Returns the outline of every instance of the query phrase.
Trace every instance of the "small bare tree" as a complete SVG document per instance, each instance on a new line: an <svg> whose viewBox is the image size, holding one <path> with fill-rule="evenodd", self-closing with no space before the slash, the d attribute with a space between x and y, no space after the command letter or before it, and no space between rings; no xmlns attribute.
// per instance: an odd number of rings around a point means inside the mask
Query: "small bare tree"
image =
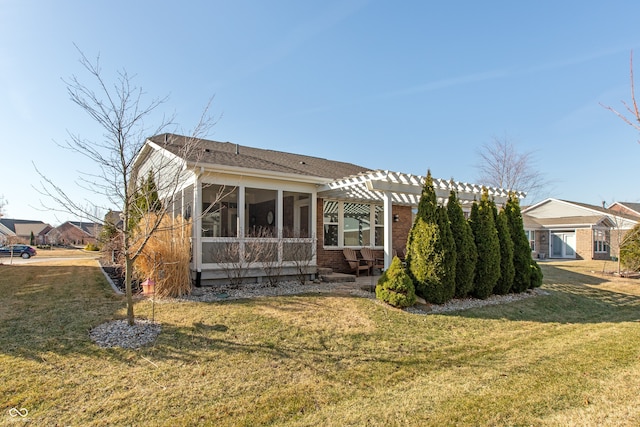
<svg viewBox="0 0 640 427"><path fill-rule="evenodd" d="M636 100L634 79L633 60L633 50L630 54L630 89L631 103L621 101L627 113L622 113L611 107L601 104L605 108L615 114L625 122L640 132L640 111Z"/></svg>
<svg viewBox="0 0 640 427"><path fill-rule="evenodd" d="M288 238L284 249L284 259L288 261L293 261L295 268L295 276L298 283L302 285L305 285L309 276L313 273L310 268L316 254L316 247L315 242L311 241L307 238L298 237Z"/></svg>
<svg viewBox="0 0 640 427"><path fill-rule="evenodd" d="M99 57L93 63L79 49L80 63L92 80L93 84L85 84L75 76L65 82L70 99L95 121L103 130L102 139L85 139L76 134L69 133L69 140L59 146L84 156L89 160L92 166L97 167L97 172L80 174L78 185L109 202L111 206L120 206L121 226L114 229L120 236L122 257L124 261L128 324L134 325L134 314L131 283L134 262L141 253L170 207L169 203L159 203L153 198L156 191L162 201L174 201L174 195L182 188L187 177L179 164L177 168L174 160L158 155L150 162L157 185L153 192L147 191L137 183L150 171L140 171L136 168L149 130L145 125L145 119L149 119L156 110L167 101L166 97L143 102L143 90L134 84L133 79L125 70L118 72L115 84L108 83L101 68ZM96 216L98 206L103 213L108 209L94 202L83 205L36 168L42 180L40 192L54 202L55 207L44 207L86 217L101 224L104 219ZM198 123L188 137L181 137L179 158L193 158L201 140L215 123L208 115L208 105ZM145 222L140 229L135 221L152 209L158 214L155 221ZM173 117L164 117L152 134L158 134L173 124ZM176 141L164 141L168 144Z"/></svg>
<svg viewBox="0 0 640 427"><path fill-rule="evenodd" d="M481 160L476 166L479 172L478 180L484 185L525 192L534 201L541 193L547 189L549 182L535 167L535 159L533 151L521 153L517 151L513 143L506 136L502 138L494 137L492 141L483 145L478 153Z"/></svg>
<svg viewBox="0 0 640 427"><path fill-rule="evenodd" d="M7 202L3 195L0 195L0 218L2 218L5 214L5 208L7 204Z"/></svg>
<svg viewBox="0 0 640 427"><path fill-rule="evenodd" d="M636 99L634 78L633 61L633 51L630 52L630 89L631 103L621 101L627 113L622 113L610 106L600 104L605 108L615 114L626 123L638 131L640 131L640 110ZM618 239L617 244L619 253L618 256L618 273L620 273L621 256L620 255L621 249L625 246L638 246L640 239L637 226L623 235L622 236L619 224L616 224L616 234ZM633 265L632 268L640 268L640 265ZM630 256L628 259L632 259Z"/></svg>

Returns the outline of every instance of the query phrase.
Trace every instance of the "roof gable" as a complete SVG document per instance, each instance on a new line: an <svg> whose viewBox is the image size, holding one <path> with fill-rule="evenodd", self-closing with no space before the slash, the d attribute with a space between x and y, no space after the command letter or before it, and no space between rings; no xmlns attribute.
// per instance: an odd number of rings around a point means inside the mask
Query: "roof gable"
<svg viewBox="0 0 640 427"><path fill-rule="evenodd" d="M640 203L624 202L615 202L607 209L617 212L637 217L640 217Z"/></svg>

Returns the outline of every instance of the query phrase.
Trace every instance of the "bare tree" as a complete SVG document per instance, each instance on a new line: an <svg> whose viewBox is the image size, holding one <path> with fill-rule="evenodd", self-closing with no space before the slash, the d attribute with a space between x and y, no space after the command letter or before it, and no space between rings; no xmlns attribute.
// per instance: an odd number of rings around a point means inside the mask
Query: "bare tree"
<svg viewBox="0 0 640 427"><path fill-rule="evenodd" d="M479 172L478 180L484 185L525 192L531 200L535 200L542 192L546 192L549 184L541 172L536 170L534 152L518 152L512 142L506 136L502 138L494 137L492 141L483 145L478 153L482 161L475 165Z"/></svg>
<svg viewBox="0 0 640 427"><path fill-rule="evenodd" d="M614 113L626 123L640 132L640 111L636 102L633 67L633 50L630 54L630 80L631 102L630 104L624 101L622 103L627 113L622 113L611 107L601 104L605 108Z"/></svg>
<svg viewBox="0 0 640 427"><path fill-rule="evenodd" d="M7 202L3 195L0 195L0 218L2 218L5 214L5 208L7 204Z"/></svg>
<svg viewBox="0 0 640 427"><path fill-rule="evenodd" d="M621 101L627 113L622 113L610 106L600 104L605 108L615 114L626 123L640 132L640 110L636 101L634 77L633 62L633 51L630 52L630 88L631 104ZM635 227L626 233L622 233L619 225L616 221L615 226L617 241L616 241L618 252L618 273L620 273L621 267L621 249L625 246L632 246L637 245L640 240L639 228ZM633 265L629 267L636 269L640 268L640 265Z"/></svg>
<svg viewBox="0 0 640 427"><path fill-rule="evenodd" d="M170 203L156 203L154 192L164 201L174 200L174 196L184 185L184 180L189 177L174 161L157 155L146 162L152 169L157 187L151 192L137 182L144 179L149 170L137 170L141 157L148 159L142 151L149 129L145 124L145 119L150 119L157 109L167 101L167 97L144 101L143 89L134 84L134 78L124 70L119 72L113 84L108 83L101 68L99 56L93 63L79 49L80 63L93 82L90 86L74 76L65 82L70 99L103 128L102 139L84 139L80 135L69 133L69 140L59 146L80 154L88 159L96 172L89 173L81 172L78 185L121 209L122 226L116 230L121 236L121 253L124 263L128 323L134 325L134 317L131 281L134 261L143 251L150 238L160 225L163 217L171 207ZM101 224L105 219L96 216L98 206L103 213L108 209L93 202L81 203L36 168L41 177L41 192L55 203L54 210L60 210L88 218ZM215 122L208 114L210 102L193 131L178 144L181 148L180 158L192 158L201 138L206 135ZM140 230L136 222L147 210L155 210L157 221L145 222ZM173 125L173 117L163 117L152 133L158 134ZM176 142L165 140L165 144Z"/></svg>

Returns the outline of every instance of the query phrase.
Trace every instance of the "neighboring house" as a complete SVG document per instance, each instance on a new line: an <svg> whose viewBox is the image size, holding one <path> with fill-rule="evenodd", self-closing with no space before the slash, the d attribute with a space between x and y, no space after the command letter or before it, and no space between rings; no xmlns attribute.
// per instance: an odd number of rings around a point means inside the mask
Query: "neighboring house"
<svg viewBox="0 0 640 427"><path fill-rule="evenodd" d="M535 205L523 209L522 213L525 230L529 238L533 256L539 258L601 259L606 260L619 253L619 243L626 232L640 221L640 216L635 216L598 206L563 200L549 198Z"/></svg>
<svg viewBox="0 0 640 427"><path fill-rule="evenodd" d="M384 260L385 267L389 267L394 251L404 249L425 178L419 176L382 170L372 170L355 164L302 155L255 148L224 142L199 140L198 149L184 154L187 137L171 134L163 134L148 139L134 162L138 176L145 176L153 170L160 194L168 174L156 174L170 163L173 170L183 171L179 190L172 200L165 200L174 216L180 215L193 219L191 272L196 284L228 280L225 261L232 248L236 253L233 263L243 266L243 273L252 280L261 280L269 263L253 259L246 266L241 262L256 252L255 245L261 243L278 249L274 260L280 263L282 276L295 274L297 264L295 260L300 253L308 254L308 263L304 266L306 274L316 274L318 267L329 267L336 271L349 272L349 266L343 255L343 248L373 247ZM451 189L457 190L459 198L468 210L472 202L481 198L482 186L434 178L434 186L440 202L445 202ZM508 194L506 190L489 188L489 192L498 204L504 203Z"/></svg>
<svg viewBox="0 0 640 427"><path fill-rule="evenodd" d="M86 222L68 221L50 230L47 234L47 241L53 245L79 245L83 246L90 243L95 244L100 231L101 225L90 222Z"/></svg>
<svg viewBox="0 0 640 427"><path fill-rule="evenodd" d="M15 242L30 244L32 234L34 238L34 244L39 245L48 243L46 240L46 235L52 228L50 225L40 221L14 219L4 218L0 218L0 233L5 241L12 237ZM7 235L6 230L10 230Z"/></svg>
<svg viewBox="0 0 640 427"><path fill-rule="evenodd" d="M3 245L9 242L11 239L16 237L15 233L11 230L1 223L0 224L0 244Z"/></svg>
<svg viewBox="0 0 640 427"><path fill-rule="evenodd" d="M640 203L624 202L616 202L609 206L608 210L613 211L624 214L634 217L640 218Z"/></svg>
<svg viewBox="0 0 640 427"><path fill-rule="evenodd" d="M117 229L121 229L123 224L123 221L121 217L122 213L121 211L117 211L109 210L105 216L104 219L104 223L105 225L109 225L114 227Z"/></svg>

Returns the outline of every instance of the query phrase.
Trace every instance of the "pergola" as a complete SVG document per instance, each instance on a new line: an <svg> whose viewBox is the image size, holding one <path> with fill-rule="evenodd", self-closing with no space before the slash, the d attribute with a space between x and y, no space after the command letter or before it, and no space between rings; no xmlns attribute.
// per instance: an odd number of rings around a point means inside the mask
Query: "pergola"
<svg viewBox="0 0 640 427"><path fill-rule="evenodd" d="M318 192L319 197L370 203L382 203L384 208L384 269L388 268L392 259L392 205L409 206L418 206L425 180L424 176L415 175L383 170L375 170L332 181L319 187ZM521 199L527 195L522 192L493 187L485 187L480 185L441 179L432 179L437 198L439 204L446 204L451 190L455 191L462 205L470 206L474 201L480 199L484 187L490 195L497 205L505 204L510 192Z"/></svg>

